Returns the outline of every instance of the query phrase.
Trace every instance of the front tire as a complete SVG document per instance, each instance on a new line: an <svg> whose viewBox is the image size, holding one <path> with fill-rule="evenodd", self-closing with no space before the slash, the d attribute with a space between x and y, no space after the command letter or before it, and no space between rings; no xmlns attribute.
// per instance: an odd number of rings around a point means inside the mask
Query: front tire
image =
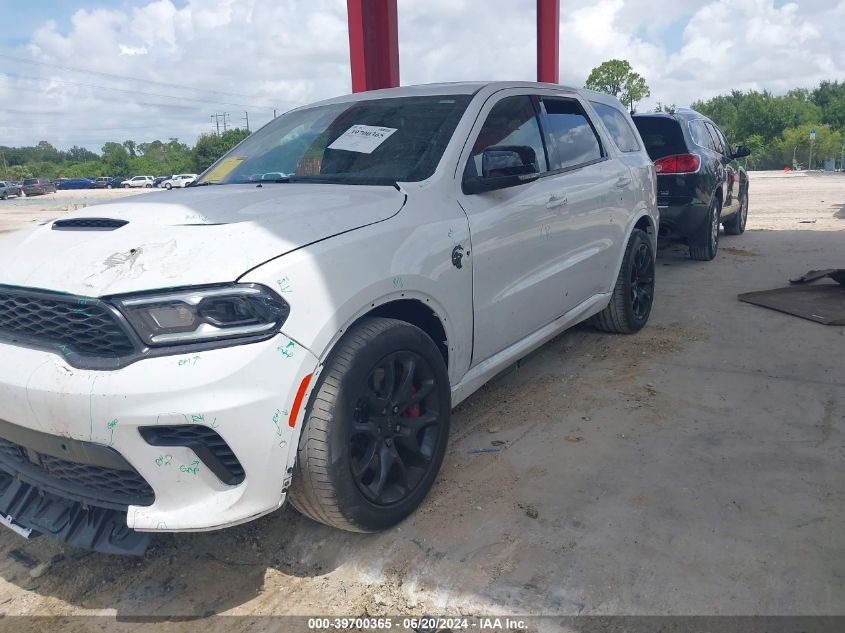
<svg viewBox="0 0 845 633"><path fill-rule="evenodd" d="M740 235L744 233L746 227L748 210L748 191L746 189L740 199L740 209L727 221L724 224L725 233L729 235Z"/></svg>
<svg viewBox="0 0 845 633"><path fill-rule="evenodd" d="M417 508L434 482L446 451L450 421L451 395L446 366L440 351L428 335L418 328L402 321L384 318L366 318L350 329L333 350L313 391L300 438L290 494L291 503L301 513L316 521L341 529L358 532L371 532L385 529L403 520Z"/></svg>
<svg viewBox="0 0 845 633"><path fill-rule="evenodd" d="M631 334L640 330L647 323L653 302L655 278L655 256L651 241L646 233L639 229L634 229L628 242L610 302L606 308L592 318L592 323L597 329L612 333Z"/></svg>
<svg viewBox="0 0 845 633"><path fill-rule="evenodd" d="M721 205L719 199L714 197L709 209L707 220L700 230L699 234L690 239L689 249L690 257L695 260L702 261L710 261L715 258L718 249L720 225Z"/></svg>
<svg viewBox="0 0 845 633"><path fill-rule="evenodd" d="M165 187L167 190L171 190L173 188L171 183L167 183L166 182Z"/></svg>

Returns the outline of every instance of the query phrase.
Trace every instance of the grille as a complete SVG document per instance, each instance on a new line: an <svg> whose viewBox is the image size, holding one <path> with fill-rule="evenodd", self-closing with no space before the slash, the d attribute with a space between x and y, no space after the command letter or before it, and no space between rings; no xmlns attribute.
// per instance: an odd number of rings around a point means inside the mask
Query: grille
<svg viewBox="0 0 845 633"><path fill-rule="evenodd" d="M117 229L127 224L127 220L122 220L106 218L73 218L75 219L59 220L53 223L52 230L103 230L108 231Z"/></svg>
<svg viewBox="0 0 845 633"><path fill-rule="evenodd" d="M111 357L125 356L135 351L135 347L112 313L96 299L90 299L46 293L4 288L0 287L0 334L27 338L38 343L58 345L66 355L70 352L88 356Z"/></svg>
<svg viewBox="0 0 845 633"><path fill-rule="evenodd" d="M8 465L11 461L16 474L24 480L62 492L73 498L88 499L105 502L112 505L150 505L154 499L154 492L147 482L127 463L127 470L114 469L97 465L74 462L26 448L8 440L0 438L0 461Z"/></svg>
<svg viewBox="0 0 845 633"><path fill-rule="evenodd" d="M176 425L170 426L143 427L139 429L142 436L149 444L156 446L184 446L192 449L206 465L220 480L229 485L236 485L242 482L245 477L243 466L223 438L211 428L203 425Z"/></svg>

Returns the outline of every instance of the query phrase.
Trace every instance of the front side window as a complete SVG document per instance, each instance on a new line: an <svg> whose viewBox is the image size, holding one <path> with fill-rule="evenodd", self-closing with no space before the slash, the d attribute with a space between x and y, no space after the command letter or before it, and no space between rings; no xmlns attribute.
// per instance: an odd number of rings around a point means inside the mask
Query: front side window
<svg viewBox="0 0 845 633"><path fill-rule="evenodd" d="M239 184L251 182L315 182L353 184L389 184L424 180L434 172L459 121L472 97L468 95L436 95L377 99L337 103L299 109L280 116L245 140L213 165L198 179L197 184Z"/></svg>
<svg viewBox="0 0 845 633"><path fill-rule="evenodd" d="M716 129L713 125L709 123L705 123L705 124L710 135L713 140L713 144L714 150L722 154L726 153L722 140Z"/></svg>
<svg viewBox="0 0 845 633"><path fill-rule="evenodd" d="M530 96L522 95L504 98L493 106L480 131L473 147L464 174L465 179L476 177L482 175L482 155L485 149L495 146L517 146L530 147L534 153L536 169L540 173L548 171L548 164L535 109Z"/></svg>
<svg viewBox="0 0 845 633"><path fill-rule="evenodd" d="M598 102L591 102L593 107L598 115L601 119L619 150L623 152L634 152L639 151L640 146L634 133L624 114L612 106Z"/></svg>
<svg viewBox="0 0 845 633"><path fill-rule="evenodd" d="M544 108L544 127L551 146L555 148L552 168L556 170L561 169L569 169L600 160L603 156L601 144L586 114L578 101L571 99L542 97Z"/></svg>

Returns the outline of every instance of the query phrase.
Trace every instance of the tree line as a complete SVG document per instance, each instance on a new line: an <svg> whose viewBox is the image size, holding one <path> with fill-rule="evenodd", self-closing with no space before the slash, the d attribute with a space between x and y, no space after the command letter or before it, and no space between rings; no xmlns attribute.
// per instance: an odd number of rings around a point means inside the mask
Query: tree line
<svg viewBox="0 0 845 633"><path fill-rule="evenodd" d="M845 82L823 81L814 90L794 89L779 97L767 91L736 91L706 100L692 103L691 107L710 118L720 126L732 143L749 145L753 153L748 159L749 166L759 169L780 169L786 166L793 167L793 158L800 168L809 168L810 131L816 129L816 134L813 149L813 168L822 168L826 160L841 161L845 147Z"/></svg>
<svg viewBox="0 0 845 633"><path fill-rule="evenodd" d="M59 150L47 141L41 141L36 146L22 147L10 147L0 146L0 171L3 180L19 180L31 177L56 178L93 177L104 176L165 175L180 173L200 173L226 152L250 134L247 130L236 128L219 134L205 134L199 137L195 145L190 147L174 138L143 143L127 140L121 143L109 141L103 145L100 154L76 145L67 150Z"/></svg>

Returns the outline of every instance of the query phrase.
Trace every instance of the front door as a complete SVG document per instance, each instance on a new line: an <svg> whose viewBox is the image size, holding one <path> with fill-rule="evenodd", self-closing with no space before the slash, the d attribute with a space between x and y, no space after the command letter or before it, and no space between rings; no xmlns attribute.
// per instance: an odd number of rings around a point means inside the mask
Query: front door
<svg viewBox="0 0 845 633"><path fill-rule="evenodd" d="M579 168L560 169L556 150L545 142L539 118L543 106L537 96L507 92L491 99L482 110L477 126L470 136L469 149L461 166L466 178L482 173L481 159L483 150L494 145L532 147L541 177L533 182L479 194L459 194L459 200L469 219L473 268L474 332L473 365L480 363L551 322L595 292L600 273L592 268L605 253L601 240L595 239L595 224L609 220L598 217L607 193L602 151L597 141L594 160Z"/></svg>

